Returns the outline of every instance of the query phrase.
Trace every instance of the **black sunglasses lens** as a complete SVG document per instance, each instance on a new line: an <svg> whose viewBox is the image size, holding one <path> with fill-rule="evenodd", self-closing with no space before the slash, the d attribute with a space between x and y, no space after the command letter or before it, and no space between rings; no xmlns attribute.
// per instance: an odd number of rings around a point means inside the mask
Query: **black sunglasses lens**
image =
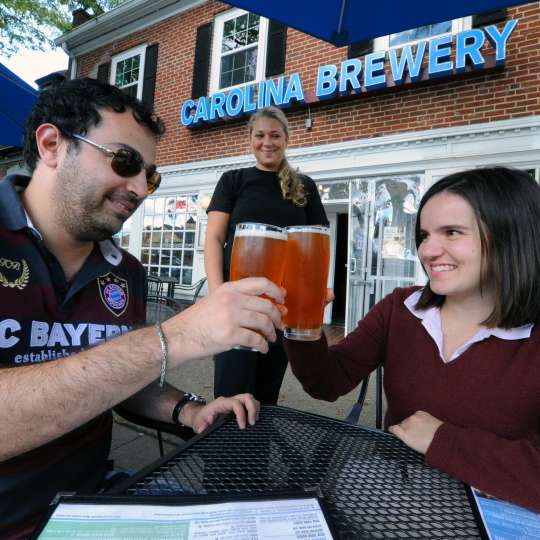
<svg viewBox="0 0 540 540"><path fill-rule="evenodd" d="M161 174L155 170L155 166L152 166L146 169L147 187L148 193L151 194L155 192L159 186L161 181Z"/></svg>
<svg viewBox="0 0 540 540"><path fill-rule="evenodd" d="M129 177L137 175L142 170L143 164L141 157L133 151L126 149L119 149L115 154L111 162L111 166L115 173L123 177Z"/></svg>

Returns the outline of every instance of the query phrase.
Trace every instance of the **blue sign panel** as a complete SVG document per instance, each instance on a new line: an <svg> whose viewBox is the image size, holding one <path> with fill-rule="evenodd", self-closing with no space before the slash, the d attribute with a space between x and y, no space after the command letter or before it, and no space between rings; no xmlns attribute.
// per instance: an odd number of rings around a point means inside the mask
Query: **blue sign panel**
<svg viewBox="0 0 540 540"><path fill-rule="evenodd" d="M506 44L517 24L517 20L509 20L501 31L494 25L479 29L468 30L454 35L445 35L387 51L377 51L366 55L363 62L358 58L347 60L338 65L330 64L318 67L315 85L315 97L318 101L332 99L354 93L361 93L404 84L408 78L413 83L423 78L430 79L464 72L469 65L476 70L485 69L486 60L482 49L488 40L495 52L495 65L502 66L506 59ZM217 92L208 97L201 97L196 102L190 99L185 101L180 111L180 121L184 126L193 127L206 123L212 123L228 117L232 118L251 113L260 108L272 105L285 108L297 103L303 104L306 100L300 74L294 73L288 77L284 76L233 89L227 93ZM426 63L424 74L421 67Z"/></svg>

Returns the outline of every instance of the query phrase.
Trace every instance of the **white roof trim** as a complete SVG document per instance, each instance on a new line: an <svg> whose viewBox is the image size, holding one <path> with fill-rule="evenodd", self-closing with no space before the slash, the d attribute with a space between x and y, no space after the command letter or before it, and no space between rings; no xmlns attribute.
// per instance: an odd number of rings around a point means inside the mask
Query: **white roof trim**
<svg viewBox="0 0 540 540"><path fill-rule="evenodd" d="M207 0L129 0L118 7L101 15L95 17L56 39L55 43L74 56L79 56L90 52L111 42L122 38L180 13L190 10L207 2Z"/></svg>
<svg viewBox="0 0 540 540"><path fill-rule="evenodd" d="M287 155L291 164L318 181L330 178L334 180L381 173L398 174L453 167L458 170L495 164L521 166L526 162L538 167L540 144L540 116L530 116L514 119L395 134L380 137L372 137L344 142L289 149ZM224 170L254 165L254 157L250 154L178 164L159 167L162 177L159 194L164 195L182 190L195 190L214 185Z"/></svg>

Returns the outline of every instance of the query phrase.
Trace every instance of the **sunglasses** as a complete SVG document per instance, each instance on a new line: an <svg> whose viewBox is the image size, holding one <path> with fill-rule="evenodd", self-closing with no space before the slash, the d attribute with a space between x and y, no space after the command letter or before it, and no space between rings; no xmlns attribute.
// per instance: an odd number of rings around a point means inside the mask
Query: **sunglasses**
<svg viewBox="0 0 540 540"><path fill-rule="evenodd" d="M161 179L161 174L156 171L156 165L145 166L143 158L137 151L130 149L122 148L118 150L113 150L102 145L94 142L78 134L72 134L71 136L76 139L91 145L101 151L109 157L113 157L110 164L114 172L121 177L132 177L137 175L144 169L146 174L147 188L149 194L154 193L160 185Z"/></svg>

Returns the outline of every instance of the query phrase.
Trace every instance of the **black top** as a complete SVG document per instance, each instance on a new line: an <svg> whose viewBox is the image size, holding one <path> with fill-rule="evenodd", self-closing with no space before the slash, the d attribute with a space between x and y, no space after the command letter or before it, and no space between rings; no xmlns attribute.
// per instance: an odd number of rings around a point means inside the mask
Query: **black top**
<svg viewBox="0 0 540 540"><path fill-rule="evenodd" d="M230 214L224 250L224 279L228 280L231 253L236 225L241 222L259 222L281 227L297 225L329 225L328 220L314 181L305 175L301 175L307 198L307 205L303 207L296 206L292 201L283 199L277 173L272 171L263 171L255 167L238 169L225 172L221 177L217 185L207 212L218 211Z"/></svg>

